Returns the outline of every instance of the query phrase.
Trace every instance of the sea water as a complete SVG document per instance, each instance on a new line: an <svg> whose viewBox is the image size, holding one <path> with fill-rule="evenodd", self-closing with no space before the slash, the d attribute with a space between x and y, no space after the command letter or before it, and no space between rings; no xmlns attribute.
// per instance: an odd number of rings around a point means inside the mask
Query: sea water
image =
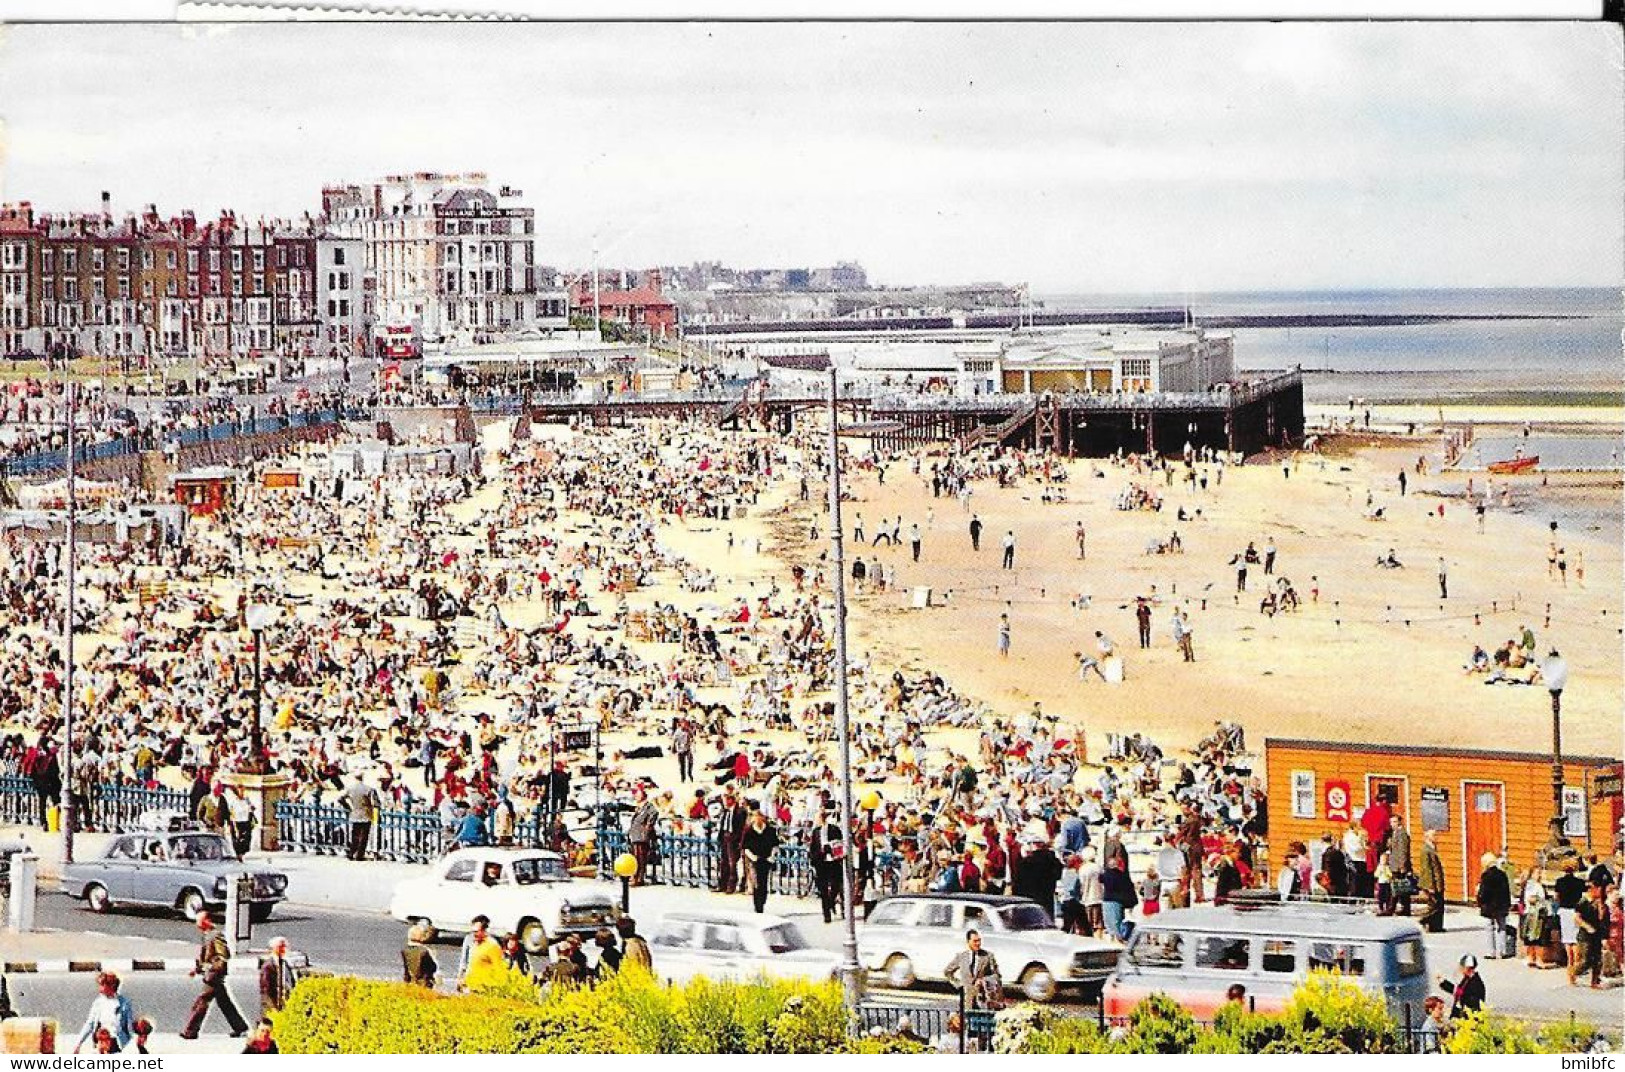
<svg viewBox="0 0 1625 1072"><path fill-rule="evenodd" d="M1424 315L1500 317L1496 319L1375 327L1235 328L1237 367L1242 371L1302 367L1309 402L1340 402L1353 395L1371 402L1439 402L1499 395L1571 395L1581 393L1618 396L1625 387L1624 316L1620 291L1599 288L1564 289L1404 290L1182 294L1075 294L1035 295L1051 311L1148 308L1189 308L1199 324L1204 317L1251 315Z"/></svg>

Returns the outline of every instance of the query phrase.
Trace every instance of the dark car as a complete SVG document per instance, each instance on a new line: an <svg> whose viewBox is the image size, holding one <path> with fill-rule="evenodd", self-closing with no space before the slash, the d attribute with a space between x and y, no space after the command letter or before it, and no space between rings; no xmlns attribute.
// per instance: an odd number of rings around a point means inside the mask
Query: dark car
<svg viewBox="0 0 1625 1072"><path fill-rule="evenodd" d="M215 911L224 908L229 884L245 873L252 877L251 914L256 923L268 920L275 905L286 897L288 878L283 872L251 870L236 856L228 839L212 832L157 832L124 834L112 840L100 858L65 866L62 884L64 893L84 901L92 911L106 912L118 905L137 905L175 908L189 917L204 909Z"/></svg>

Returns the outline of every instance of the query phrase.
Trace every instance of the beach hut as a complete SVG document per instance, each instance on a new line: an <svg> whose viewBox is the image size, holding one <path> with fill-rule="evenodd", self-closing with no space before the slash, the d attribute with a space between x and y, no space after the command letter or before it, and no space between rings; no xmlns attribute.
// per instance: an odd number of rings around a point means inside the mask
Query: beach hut
<svg viewBox="0 0 1625 1072"><path fill-rule="evenodd" d="M212 467L177 473L170 479L175 502L186 507L193 517L211 516L229 508L232 501L232 494L239 477L237 470L225 467Z"/></svg>

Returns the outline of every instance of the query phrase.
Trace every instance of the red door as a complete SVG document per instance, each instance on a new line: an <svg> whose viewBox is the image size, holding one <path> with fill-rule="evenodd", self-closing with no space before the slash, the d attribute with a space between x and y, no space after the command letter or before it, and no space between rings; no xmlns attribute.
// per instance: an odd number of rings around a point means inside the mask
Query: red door
<svg viewBox="0 0 1625 1072"><path fill-rule="evenodd" d="M1464 896L1469 902L1475 898L1479 878L1483 870L1481 859L1485 853L1500 854L1504 849L1504 789L1500 783L1468 782L1464 784L1463 805L1464 812L1463 823L1466 856L1464 870Z"/></svg>

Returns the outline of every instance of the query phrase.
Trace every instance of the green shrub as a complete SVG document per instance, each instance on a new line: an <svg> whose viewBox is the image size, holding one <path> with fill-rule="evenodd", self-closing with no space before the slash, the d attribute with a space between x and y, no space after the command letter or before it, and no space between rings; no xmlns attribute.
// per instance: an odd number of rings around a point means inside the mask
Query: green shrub
<svg viewBox="0 0 1625 1072"><path fill-rule="evenodd" d="M1496 1013L1481 1011L1453 1021L1453 1027L1443 1047L1449 1054L1530 1054L1543 1052L1540 1042L1524 1023Z"/></svg>
<svg viewBox="0 0 1625 1072"><path fill-rule="evenodd" d="M549 988L544 994L525 983L475 995L443 995L408 985L346 978L309 979L300 985L273 1024L281 1050L291 1053L585 1053L838 1053L848 1046L847 1021L838 984L797 982L720 983L698 980L682 988L669 987L642 973L627 973L597 987Z"/></svg>
<svg viewBox="0 0 1625 1072"><path fill-rule="evenodd" d="M1118 1052L1137 1054L1181 1054L1191 1052L1197 1042L1198 1028L1190 1012L1165 995L1153 994L1138 1004L1131 1015L1128 1032L1120 1042Z"/></svg>
<svg viewBox="0 0 1625 1072"><path fill-rule="evenodd" d="M1601 1033L1595 1024L1587 1020L1571 1019L1546 1025L1539 1029L1537 1038L1545 1052L1561 1054L1587 1052Z"/></svg>
<svg viewBox="0 0 1625 1072"><path fill-rule="evenodd" d="M1282 1045L1295 1045L1293 1035L1303 1035L1302 1045L1318 1044L1315 1035L1337 1040L1342 1047L1332 1052L1385 1053L1395 1050L1395 1035L1397 1028L1382 997L1366 990L1353 980L1339 973L1314 971L1294 990L1282 1015L1287 1030ZM1274 1052L1317 1052L1287 1049Z"/></svg>
<svg viewBox="0 0 1625 1072"><path fill-rule="evenodd" d="M838 1052L865 1055L920 1054L933 1052L929 1047L921 1043L909 1041L884 1035L884 1037L867 1037L851 1040Z"/></svg>
<svg viewBox="0 0 1625 1072"><path fill-rule="evenodd" d="M1115 1044L1107 1033L1102 1031L1093 1018L1081 1018L1056 1019L1047 1026L1028 1035L1021 1053L1042 1054L1102 1054L1114 1052Z"/></svg>

